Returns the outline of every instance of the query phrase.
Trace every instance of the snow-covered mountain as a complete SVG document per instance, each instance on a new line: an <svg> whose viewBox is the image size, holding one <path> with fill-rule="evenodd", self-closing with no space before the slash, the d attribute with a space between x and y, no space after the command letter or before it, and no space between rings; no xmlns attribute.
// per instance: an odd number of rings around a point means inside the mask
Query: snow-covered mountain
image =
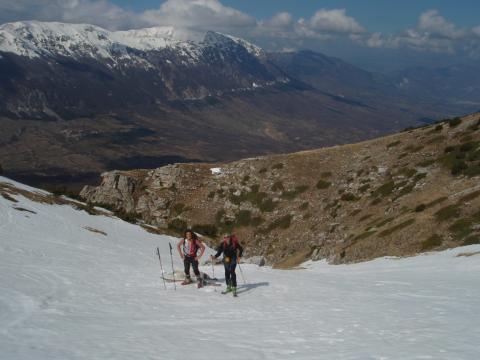
<svg viewBox="0 0 480 360"><path fill-rule="evenodd" d="M1 75L0 90L5 99L0 105L0 112L15 116L51 117L53 111L60 118L75 114L80 115L82 107L108 112L114 108L125 107L129 102L135 108L149 104L165 104L165 101L199 99L239 91L253 90L262 87L288 82L289 78L267 60L263 50L244 40L218 33L208 32L203 41L184 41L176 39L174 28L162 27L112 32L93 25L50 22L27 21L0 25L0 71ZM84 93L95 92L93 99L88 99ZM122 99L121 93L128 94L129 101Z"/></svg>
<svg viewBox="0 0 480 360"><path fill-rule="evenodd" d="M255 56L260 56L264 53L260 48L244 40L227 35L211 32L207 34L204 42L183 41L175 39L175 29L171 27L156 27L123 31L110 31L90 24L71 24L55 22L24 21L4 24L0 26L0 52L6 52L31 58L46 56L64 56L76 58L86 57L110 59L125 58L132 58L136 54L131 50L152 51L158 51L167 48L182 52L193 60L198 60L202 49L209 46L218 46L227 47L233 43L243 47L251 54Z"/></svg>
<svg viewBox="0 0 480 360"><path fill-rule="evenodd" d="M333 266L320 262L307 262L297 270L279 270L242 264L243 273L238 272L239 283L238 298L220 294L220 288L208 287L199 290L192 286L164 285L160 277L161 271L155 248L159 246L166 273L171 269L168 243L176 244L176 238L149 233L139 226L127 223L108 214L91 215L43 191L0 177L0 358L7 360L160 359L178 360L193 357L198 360L237 359L439 359L476 359L480 350L478 299L480 295L478 280L480 269L480 245L408 258L385 258L362 264ZM173 253L173 266L178 270L182 267L179 255ZM223 282L222 265L214 267L214 274ZM201 270L213 276L211 266L203 266Z"/></svg>

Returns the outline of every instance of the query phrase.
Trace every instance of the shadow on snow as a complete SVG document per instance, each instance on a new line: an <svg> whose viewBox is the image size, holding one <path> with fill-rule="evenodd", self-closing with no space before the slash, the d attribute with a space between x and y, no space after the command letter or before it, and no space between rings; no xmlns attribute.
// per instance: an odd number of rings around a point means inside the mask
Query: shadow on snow
<svg viewBox="0 0 480 360"><path fill-rule="evenodd" d="M248 292L259 287L265 286L269 286L269 282L258 282L260 283L255 283L243 284L239 286L238 287L237 294L240 294Z"/></svg>

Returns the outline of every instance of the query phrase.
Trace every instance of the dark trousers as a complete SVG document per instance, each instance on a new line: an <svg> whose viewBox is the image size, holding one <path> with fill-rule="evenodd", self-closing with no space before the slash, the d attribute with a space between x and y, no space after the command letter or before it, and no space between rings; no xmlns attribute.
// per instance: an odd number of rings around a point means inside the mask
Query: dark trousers
<svg viewBox="0 0 480 360"><path fill-rule="evenodd" d="M227 286L230 285L234 287L237 287L236 275L235 271L237 263L236 264L236 259L232 259L229 263L224 261L225 274L225 278Z"/></svg>
<svg viewBox="0 0 480 360"><path fill-rule="evenodd" d="M200 275L199 269L198 268L199 262L194 259L193 257L185 256L184 261L184 270L187 278L188 277L189 279L190 275L190 266L192 266L195 276L199 277Z"/></svg>

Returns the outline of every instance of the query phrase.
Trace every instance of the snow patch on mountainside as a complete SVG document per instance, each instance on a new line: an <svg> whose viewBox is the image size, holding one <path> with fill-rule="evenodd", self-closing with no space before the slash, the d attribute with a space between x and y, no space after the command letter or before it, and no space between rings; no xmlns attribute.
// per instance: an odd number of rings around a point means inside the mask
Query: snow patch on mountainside
<svg viewBox="0 0 480 360"><path fill-rule="evenodd" d="M240 45L246 49L249 53L257 57L261 57L265 56L265 53L263 49L243 39L226 34L223 35L226 36L236 43Z"/></svg>
<svg viewBox="0 0 480 360"><path fill-rule="evenodd" d="M203 43L208 46L208 45L219 46L227 48L233 44L243 47L247 52L256 57L265 57L265 52L261 48L242 39L226 34L218 32L209 31L205 36Z"/></svg>
<svg viewBox="0 0 480 360"><path fill-rule="evenodd" d="M110 32L110 38L114 41L134 49L146 51L157 50L169 47L182 46L187 46L188 42L183 42L175 39L175 29L172 27L155 27L143 29L137 29L125 31Z"/></svg>

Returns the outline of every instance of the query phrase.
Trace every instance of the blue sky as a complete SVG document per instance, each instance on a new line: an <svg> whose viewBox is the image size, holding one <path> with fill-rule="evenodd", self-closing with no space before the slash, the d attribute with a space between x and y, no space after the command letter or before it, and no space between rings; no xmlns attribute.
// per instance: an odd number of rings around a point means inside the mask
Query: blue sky
<svg viewBox="0 0 480 360"><path fill-rule="evenodd" d="M371 69L384 69L391 70L402 66L430 64L434 66L466 60L479 61L480 54L480 0L319 0L109 0L0 0L0 23L25 20L55 21L94 24L110 30L122 30L158 26L168 26L174 28L173 35L179 40L201 40L206 31L213 30L237 36L253 42L268 51L287 51L310 49L323 52Z"/></svg>
<svg viewBox="0 0 480 360"><path fill-rule="evenodd" d="M323 8L331 9L340 8L345 8L349 14L357 19L371 31L379 31L398 32L405 28L414 26L420 13L436 8L441 13L447 15L449 19L456 23L466 26L480 25L480 0L405 0L401 1L395 0L266 0L222 0L223 4L240 10L261 19L270 17L278 12L287 11L298 17L308 17L317 10ZM159 7L163 1L153 0L113 0L112 2L126 8L138 11Z"/></svg>

